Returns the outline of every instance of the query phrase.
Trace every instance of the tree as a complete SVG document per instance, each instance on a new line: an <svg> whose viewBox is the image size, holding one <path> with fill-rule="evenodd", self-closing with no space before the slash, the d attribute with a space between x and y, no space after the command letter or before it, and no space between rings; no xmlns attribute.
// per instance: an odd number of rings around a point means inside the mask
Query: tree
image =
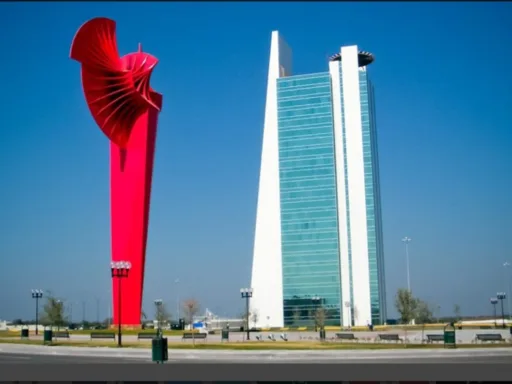
<svg viewBox="0 0 512 384"><path fill-rule="evenodd" d="M459 322L461 318L461 309L459 305L457 304L455 304L453 309L455 317L456 322Z"/></svg>
<svg viewBox="0 0 512 384"><path fill-rule="evenodd" d="M315 327L318 328L323 329L325 325L325 321L327 316L326 310L322 307L318 308L314 311L314 317Z"/></svg>
<svg viewBox="0 0 512 384"><path fill-rule="evenodd" d="M419 324L425 324L432 323L434 320L434 316L432 307L427 303L419 299L415 299L417 300L416 319Z"/></svg>
<svg viewBox="0 0 512 384"><path fill-rule="evenodd" d="M41 321L42 324L60 327L64 325L65 321L66 321L64 313L64 302L56 297L49 291L46 296L46 302L43 308L43 315Z"/></svg>
<svg viewBox="0 0 512 384"><path fill-rule="evenodd" d="M185 317L185 318L191 326L191 330L193 330L193 320L194 316L198 313L199 309L199 305L197 301L194 299L188 299L183 302L183 306ZM192 335L193 343L195 346L195 342L194 333Z"/></svg>
<svg viewBox="0 0 512 384"><path fill-rule="evenodd" d="M302 318L302 313L300 309L301 308L296 307L293 312L293 323L297 325L298 325L300 321Z"/></svg>
<svg viewBox="0 0 512 384"><path fill-rule="evenodd" d="M395 299L395 306L401 318L402 324L409 324L415 317L417 313L418 300L414 298L412 294L408 289L400 288L397 292Z"/></svg>
<svg viewBox="0 0 512 384"><path fill-rule="evenodd" d="M254 327L256 327L258 322L259 316L258 312L255 310L254 309L250 315L250 318L252 322Z"/></svg>

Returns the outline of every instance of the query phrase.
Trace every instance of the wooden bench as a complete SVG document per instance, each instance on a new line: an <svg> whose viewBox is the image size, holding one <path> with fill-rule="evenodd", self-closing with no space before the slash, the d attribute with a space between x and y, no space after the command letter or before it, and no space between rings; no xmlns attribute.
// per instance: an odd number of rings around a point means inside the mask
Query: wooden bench
<svg viewBox="0 0 512 384"><path fill-rule="evenodd" d="M113 332L91 332L90 335L91 340L94 339L111 339L115 340L116 336L117 335Z"/></svg>
<svg viewBox="0 0 512 384"><path fill-rule="evenodd" d="M53 338L58 339L70 339L70 335L68 331L54 331L53 334Z"/></svg>
<svg viewBox="0 0 512 384"><path fill-rule="evenodd" d="M183 333L182 339L205 339L207 338L207 334L205 333Z"/></svg>
<svg viewBox="0 0 512 384"><path fill-rule="evenodd" d="M426 342L429 343L440 342L444 342L444 335L442 334L428 334L426 335L427 339Z"/></svg>
<svg viewBox="0 0 512 384"><path fill-rule="evenodd" d="M401 340L398 334L379 334L378 336L378 340L381 341L394 341L398 343L399 342L403 342L402 338Z"/></svg>
<svg viewBox="0 0 512 384"><path fill-rule="evenodd" d="M495 342L495 341L499 342L503 342L507 341L501 336L503 335L499 334L492 333L490 334L477 334L475 340L476 342L480 341L481 342Z"/></svg>
<svg viewBox="0 0 512 384"><path fill-rule="evenodd" d="M138 340L145 339L145 340L152 339L156 338L158 335L158 333L154 332L141 332L143 333L138 333L137 338Z"/></svg>
<svg viewBox="0 0 512 384"><path fill-rule="evenodd" d="M342 340L357 341L358 339L355 335L354 333L336 333L335 335L337 340Z"/></svg>

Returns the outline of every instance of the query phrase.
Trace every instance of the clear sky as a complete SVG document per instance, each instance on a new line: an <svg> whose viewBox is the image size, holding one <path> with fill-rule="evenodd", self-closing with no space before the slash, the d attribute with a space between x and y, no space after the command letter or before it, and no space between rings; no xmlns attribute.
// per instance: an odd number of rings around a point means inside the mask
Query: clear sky
<svg viewBox="0 0 512 384"><path fill-rule="evenodd" d="M161 60L152 76L152 86L164 96L156 153L147 258L145 309L152 314L153 299L165 299L174 315L177 297L198 299L202 307L219 314L239 314L243 308L238 289L250 285L250 276L271 30L279 30L293 49L295 74L327 71L329 55L339 52L340 45L356 44L376 55L370 70L376 93L381 172L387 288L390 316L396 315L392 301L397 289L406 285L405 252L401 237L412 237L410 247L412 288L415 294L441 308L442 315L453 315L453 304L459 304L463 315L492 313L489 298L507 287L504 261L511 261L512 211L512 104L511 3L372 3L368 2L167 3L132 2L44 3L0 3L0 73L2 122L0 126L0 318L34 317L34 304L30 296L30 288L48 289L74 304L73 318L82 319L81 302L87 301L87 319L96 320L96 298L100 304L100 319L107 317L110 285L109 158L108 141L92 120L82 94L79 64L68 58L70 45L77 27L92 17L103 16L116 19L120 54L136 51L138 43Z"/></svg>

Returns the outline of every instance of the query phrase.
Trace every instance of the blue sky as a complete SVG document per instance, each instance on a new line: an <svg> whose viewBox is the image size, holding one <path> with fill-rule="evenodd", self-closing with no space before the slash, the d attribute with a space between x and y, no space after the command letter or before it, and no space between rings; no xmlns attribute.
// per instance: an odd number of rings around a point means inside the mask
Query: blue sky
<svg viewBox="0 0 512 384"><path fill-rule="evenodd" d="M355 44L375 54L376 60L370 69L376 92L381 168L386 270L390 317L396 313L391 303L397 288L406 286L405 253L401 238L409 235L413 240L410 246L412 290L420 297L440 307L443 315L453 314L453 304L459 304L464 315L491 313L489 298L506 287L505 261L512 261L509 239L512 234L512 132L510 124L512 77L509 71L512 3L375 3L321 2L285 3L135 3L18 3L0 3L0 42L3 52L0 68L2 119L0 130L0 282L0 318L33 317L34 305L29 293L31 288L49 289L74 304L74 320L82 319L80 301L87 301L87 318L96 320L96 298L100 304L100 319L107 317L110 282L108 141L92 121L82 94L78 64L67 57L76 28L91 17L104 16L116 19L120 54L136 51L138 42L161 60L152 77L152 86L164 95L164 108L160 120L154 174L144 307L150 312L153 299L163 298L175 314L177 296L197 299L201 305L219 314L239 314L243 307L238 289L249 285L253 243L267 72L271 31L278 28L294 51L294 73L327 71L327 57L339 51L340 45Z"/></svg>

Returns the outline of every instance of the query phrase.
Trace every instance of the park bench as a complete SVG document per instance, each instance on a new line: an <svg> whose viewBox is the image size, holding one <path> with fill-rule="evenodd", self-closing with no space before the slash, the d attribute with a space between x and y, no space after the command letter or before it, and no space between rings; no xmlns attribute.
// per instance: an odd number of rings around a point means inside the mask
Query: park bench
<svg viewBox="0 0 512 384"><path fill-rule="evenodd" d="M493 333L489 334L477 334L475 340L476 342L480 341L481 342L496 342L494 341L500 342L504 342L506 341L502 336L501 334Z"/></svg>
<svg viewBox="0 0 512 384"><path fill-rule="evenodd" d="M444 335L442 334L428 334L426 335L427 339L427 343L442 342L444 342Z"/></svg>
<svg viewBox="0 0 512 384"><path fill-rule="evenodd" d="M143 333L138 333L137 338L139 340L143 339L145 340L157 338L158 334L157 332L141 332Z"/></svg>
<svg viewBox="0 0 512 384"><path fill-rule="evenodd" d="M93 339L111 339L115 340L116 336L114 332L91 332L90 334L90 338Z"/></svg>
<svg viewBox="0 0 512 384"><path fill-rule="evenodd" d="M354 333L336 333L336 339L340 340L344 340L357 341L358 339L359 338L355 337Z"/></svg>
<svg viewBox="0 0 512 384"><path fill-rule="evenodd" d="M273 334L269 334L271 335L268 335L268 339L272 341L276 341L276 340Z"/></svg>
<svg viewBox="0 0 512 384"><path fill-rule="evenodd" d="M287 334L281 334L280 337L283 341L288 341L288 337Z"/></svg>
<svg viewBox="0 0 512 384"><path fill-rule="evenodd" d="M260 333L260 335L256 335L256 339L259 341L264 341L263 337Z"/></svg>
<svg viewBox="0 0 512 384"><path fill-rule="evenodd" d="M207 334L205 333L183 333L182 339L205 339L207 338Z"/></svg>
<svg viewBox="0 0 512 384"><path fill-rule="evenodd" d="M70 339L70 335L68 331L54 331L53 334L53 338L58 339Z"/></svg>
<svg viewBox="0 0 512 384"><path fill-rule="evenodd" d="M399 342L403 342L402 338L401 340L398 334L379 334L378 336L378 340L381 341L394 341L398 343Z"/></svg>

